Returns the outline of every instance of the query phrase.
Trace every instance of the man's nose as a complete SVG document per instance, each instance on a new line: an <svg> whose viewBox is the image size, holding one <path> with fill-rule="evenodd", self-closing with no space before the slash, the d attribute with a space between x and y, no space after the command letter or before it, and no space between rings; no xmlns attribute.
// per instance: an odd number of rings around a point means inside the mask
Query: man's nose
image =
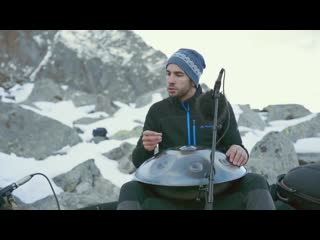
<svg viewBox="0 0 320 240"><path fill-rule="evenodd" d="M168 84L174 84L175 82L174 77L172 76L168 76L167 79Z"/></svg>

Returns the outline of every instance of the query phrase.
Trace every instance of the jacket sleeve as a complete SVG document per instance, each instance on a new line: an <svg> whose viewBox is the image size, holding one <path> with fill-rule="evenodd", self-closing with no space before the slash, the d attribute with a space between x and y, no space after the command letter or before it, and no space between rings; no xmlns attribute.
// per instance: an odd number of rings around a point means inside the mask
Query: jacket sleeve
<svg viewBox="0 0 320 240"><path fill-rule="evenodd" d="M150 158L154 155L154 150L152 151L147 151L144 147L142 142L142 138L143 134L142 134L145 130L149 130L153 131L160 132L156 118L154 115L154 107L152 106L147 113L143 129L143 131L132 154L132 161L135 167L137 168L146 160Z"/></svg>
<svg viewBox="0 0 320 240"><path fill-rule="evenodd" d="M243 145L240 133L238 129L238 125L235 116L234 112L230 103L228 101L228 107L229 111L226 113L226 117L222 124L222 128L220 130L220 134L218 135L217 144L217 148L221 149L222 151L227 152L231 145L235 144L236 145L240 145L247 153L249 158L249 154L247 149ZM220 137L222 139L219 141Z"/></svg>

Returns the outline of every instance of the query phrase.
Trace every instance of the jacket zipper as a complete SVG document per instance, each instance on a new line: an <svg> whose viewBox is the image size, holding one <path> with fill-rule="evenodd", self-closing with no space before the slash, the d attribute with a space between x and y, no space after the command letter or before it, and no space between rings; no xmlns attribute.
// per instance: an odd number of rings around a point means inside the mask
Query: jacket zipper
<svg viewBox="0 0 320 240"><path fill-rule="evenodd" d="M193 120L193 140L194 144L192 144L196 146L197 145L196 142L196 129L195 120Z"/></svg>

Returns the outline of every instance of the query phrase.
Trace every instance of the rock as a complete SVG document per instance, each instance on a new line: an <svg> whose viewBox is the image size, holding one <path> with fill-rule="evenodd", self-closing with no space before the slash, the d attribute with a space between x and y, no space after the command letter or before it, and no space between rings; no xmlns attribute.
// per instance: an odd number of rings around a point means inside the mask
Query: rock
<svg viewBox="0 0 320 240"><path fill-rule="evenodd" d="M278 105L270 105L262 109L264 110L261 111L268 112L268 116L267 120L268 122L278 120L289 120L297 118L300 118L308 115L312 113L302 105L294 104L280 104Z"/></svg>
<svg viewBox="0 0 320 240"><path fill-rule="evenodd" d="M130 138L139 138L142 133L143 129L143 127L141 126L137 126L130 131L126 130L121 130L116 133L112 136L109 138L116 140L124 140Z"/></svg>
<svg viewBox="0 0 320 240"><path fill-rule="evenodd" d="M146 93L138 97L135 102L136 106L134 107L138 108L142 107L151 103L152 102L152 98L153 94L160 94L162 98L164 98L168 97L167 89L165 88L161 88L153 91L149 91Z"/></svg>
<svg viewBox="0 0 320 240"><path fill-rule="evenodd" d="M48 51L57 32L57 30L0 30L0 67L1 71L6 72L8 76L14 79L22 79L29 78L32 73L38 66L42 61L46 55Z"/></svg>
<svg viewBox="0 0 320 240"><path fill-rule="evenodd" d="M135 147L135 146L129 143L125 142L118 147L104 154L103 155L112 160L117 160L119 163L118 167L121 172L129 174L133 173L136 169L132 162L132 152Z"/></svg>
<svg viewBox="0 0 320 240"><path fill-rule="evenodd" d="M262 140L256 143L251 152L249 160L246 166L252 171L263 175L266 177L270 184L276 183L276 177L281 174L286 173L291 169L295 167L299 166L298 158L293 144L286 136L281 133L277 132L271 132L264 136Z"/></svg>
<svg viewBox="0 0 320 240"><path fill-rule="evenodd" d="M300 165L308 164L311 163L320 163L320 153L318 152L313 152L315 153L309 152L307 153L297 153L297 154L299 161Z"/></svg>
<svg viewBox="0 0 320 240"><path fill-rule="evenodd" d="M114 196L110 198L108 195L104 195L103 193L94 192L89 194L84 194L64 192L62 193L61 193L57 196L58 200L61 210L75 210L86 207L90 205L94 205L101 204L109 202L117 201L118 199L119 198ZM33 210L58 210L58 206L55 199L53 195L47 197L28 205Z"/></svg>
<svg viewBox="0 0 320 240"><path fill-rule="evenodd" d="M203 92L206 92L210 90L210 89L205 83L201 83L203 84L200 84Z"/></svg>
<svg viewBox="0 0 320 240"><path fill-rule="evenodd" d="M285 136L289 138L292 142L295 142L300 139L306 138L319 137L320 135L320 114L317 114L316 117L312 118L311 120L300 123L296 125L285 128L282 132Z"/></svg>
<svg viewBox="0 0 320 240"><path fill-rule="evenodd" d="M127 103L133 102L137 97L151 90L154 90L160 87L165 87L165 63L167 58L163 53L152 48L146 45L142 39L132 31L122 30L93 30L81 31L65 30L58 32L58 36L52 46L50 60L40 68L35 77L35 79L49 78L55 81L69 86L75 89L92 94L102 94L107 95L110 99L120 101ZM86 44L83 43L85 39Z"/></svg>
<svg viewBox="0 0 320 240"><path fill-rule="evenodd" d="M58 102L64 100L64 91L58 84L53 81L49 79L44 78L37 81L34 84L33 90L29 96L22 104L25 104L32 105L33 102L43 101L50 102Z"/></svg>
<svg viewBox="0 0 320 240"><path fill-rule="evenodd" d="M101 142L110 139L106 137L96 136L97 137L93 137L90 141L91 142L95 142L93 143L97 144Z"/></svg>
<svg viewBox="0 0 320 240"><path fill-rule="evenodd" d="M81 118L73 122L74 125L78 125L76 124L83 125L88 125L101 120L105 119L106 117L93 118L87 117L83 117L85 118Z"/></svg>
<svg viewBox="0 0 320 240"><path fill-rule="evenodd" d="M107 180L103 178L99 170L94 163L94 159L90 159L75 167L67 173L59 175L53 179L55 183L65 191L57 196L62 210L63 209L72 210L82 208L91 205L101 204L118 200L120 189ZM34 209L42 210L57 209L57 204L53 195L52 195L30 204Z"/></svg>
<svg viewBox="0 0 320 240"><path fill-rule="evenodd" d="M238 124L239 126L250 127L248 128L263 130L266 126L265 122L260 118L259 114L255 112L250 109L250 105L239 105L240 109L243 111L240 115L238 120Z"/></svg>
<svg viewBox="0 0 320 240"><path fill-rule="evenodd" d="M37 114L32 111L22 108L14 104L0 103L0 136L6 136L1 138L0 139L0 152L9 153L7 154L13 153L20 157L34 158L38 160L44 159L66 146L73 146L82 141L75 130L57 121L41 115Z"/></svg>

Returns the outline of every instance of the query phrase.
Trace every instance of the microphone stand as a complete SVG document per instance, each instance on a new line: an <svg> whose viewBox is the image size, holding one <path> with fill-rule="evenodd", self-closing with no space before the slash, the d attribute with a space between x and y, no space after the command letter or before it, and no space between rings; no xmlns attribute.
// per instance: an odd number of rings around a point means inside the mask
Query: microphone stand
<svg viewBox="0 0 320 240"><path fill-rule="evenodd" d="M215 171L214 164L216 148L217 127L218 111L218 105L220 96L220 92L219 92L221 84L221 77L224 70L225 69L221 69L219 77L217 81L212 94L214 110L213 108L214 115L213 113L213 125L212 142L212 146L210 162L210 169L209 180L208 184L206 188L206 199L205 210L212 210L213 208L214 192L214 179Z"/></svg>

